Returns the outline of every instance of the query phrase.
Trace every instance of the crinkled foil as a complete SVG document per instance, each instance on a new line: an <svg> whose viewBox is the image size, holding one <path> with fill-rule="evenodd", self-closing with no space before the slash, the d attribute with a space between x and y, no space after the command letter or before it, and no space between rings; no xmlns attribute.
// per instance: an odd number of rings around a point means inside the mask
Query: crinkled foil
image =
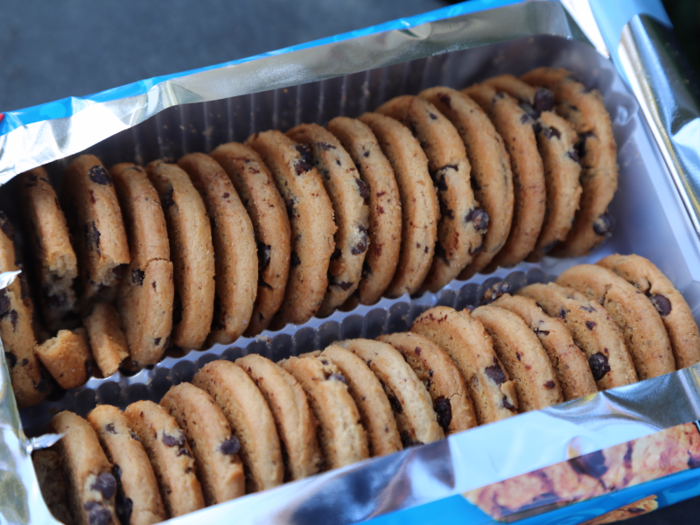
<svg viewBox="0 0 700 525"><path fill-rule="evenodd" d="M27 125L0 138L0 181L5 182L26 169L70 156L89 147L108 164L120 161L146 162L158 156L177 156L192 151L207 151L226 140L244 140L247 134L270 127L285 129L302 121L324 122L339 114L355 116L398 94L413 93L437 83L458 87L504 71L519 74L539 65L568 67L601 92L611 116L619 150L620 188L611 208L619 223L611 239L595 255L573 261L546 259L539 265L525 263L512 270L498 270L493 277L477 276L473 283L453 282L440 293L389 300L296 327L237 341L236 345L168 357L152 369L134 375L95 379L55 400L22 411L21 425L4 362L0 379L0 428L4 429L0 449L0 513L6 523L54 523L41 498L29 456L32 449L50 445L56 436L41 436L52 413L67 408L84 415L99 402L124 406L138 399L160 399L170 386L189 379L206 362L221 357L231 359L254 351L275 360L326 345L338 339L406 330L421 311L438 304L460 308L476 304L485 286L506 277L517 289L529 282L547 281L574 263L593 262L612 252L637 253L651 259L673 280L700 319L700 242L654 141L654 120L643 120L636 100L616 73L587 11L565 10L559 2L531 2L429 23L409 29L380 33L209 70L155 85L146 95L87 105L72 117ZM208 508L174 520L180 523L223 523L235 518L237 523L351 523L437 500L700 418L700 369L693 368L470 430L442 441L371 460ZM0 192L0 209L17 207L10 185ZM55 181L66 161L62 159L48 169Z"/></svg>

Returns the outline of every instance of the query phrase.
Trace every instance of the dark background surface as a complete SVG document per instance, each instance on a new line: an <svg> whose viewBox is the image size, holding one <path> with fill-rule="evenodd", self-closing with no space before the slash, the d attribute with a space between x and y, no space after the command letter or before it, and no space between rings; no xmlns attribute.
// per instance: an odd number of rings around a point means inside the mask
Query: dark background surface
<svg viewBox="0 0 700 525"><path fill-rule="evenodd" d="M239 0L234 3L223 0L172 0L166 3L135 0L110 1L68 0L53 3L42 0L5 1L0 12L0 111L14 110L70 96L82 96L146 78L220 63L440 8L451 2L440 0ZM688 58L698 78L700 71L700 0L666 0L664 3ZM624 522L629 525L694 524L700 522L700 497Z"/></svg>

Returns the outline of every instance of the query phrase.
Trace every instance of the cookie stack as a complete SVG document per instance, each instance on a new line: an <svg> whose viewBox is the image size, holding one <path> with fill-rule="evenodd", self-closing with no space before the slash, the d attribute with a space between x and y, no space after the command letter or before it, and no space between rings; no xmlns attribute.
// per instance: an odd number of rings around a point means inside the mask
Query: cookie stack
<svg viewBox="0 0 700 525"><path fill-rule="evenodd" d="M571 73L561 69L538 68L519 79L505 74L460 91L438 86L414 96L401 96L358 118L336 117L326 127L304 123L284 133L274 130L254 134L244 143L223 144L209 154L191 153L174 163L156 159L144 168L125 162L107 170L94 155L79 155L66 169L60 191L55 191L42 167L19 176L25 254L15 253L13 230L3 215L2 271L17 270L17 260L25 260L31 277L4 290L0 330L20 407L38 403L54 383L65 389L83 385L92 374L108 378L120 368L135 370L158 363L167 349L196 350L295 324L388 297L438 290L452 280L540 259L544 254L571 257L587 254L611 234L612 221L607 210L617 186L616 148L609 117L597 90L588 91Z"/></svg>
<svg viewBox="0 0 700 525"><path fill-rule="evenodd" d="M115 523L115 516L122 516L122 523L152 523L331 469L440 439L471 428L666 373L700 362L700 334L686 302L659 270L644 257L612 255L593 265L577 265L562 273L555 283L529 285L514 293L505 280L487 289L480 306L459 311L442 305L428 310L415 320L409 332L383 335L374 340L358 339L339 341L324 349L274 362L252 353L233 362L220 360L203 365L191 382L174 385L159 403L138 400L122 412L116 407L101 404L84 419L67 411L53 417L50 430L66 435L51 451L42 451L34 458L45 496L56 516L70 514L79 523Z"/></svg>

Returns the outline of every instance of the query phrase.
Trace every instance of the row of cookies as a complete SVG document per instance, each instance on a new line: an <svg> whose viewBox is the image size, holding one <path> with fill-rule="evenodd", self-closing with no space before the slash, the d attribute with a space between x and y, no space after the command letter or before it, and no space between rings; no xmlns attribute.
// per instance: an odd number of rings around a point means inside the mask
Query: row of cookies
<svg viewBox="0 0 700 525"><path fill-rule="evenodd" d="M132 164L118 164L108 172L95 157L86 154L74 160L65 172L61 204L41 167L21 176L20 185L35 293L48 339L58 328L75 326L79 312L88 317L96 303L117 300L123 335L116 322L102 322L113 330L91 351L103 376L114 374L127 352L132 368L155 364L169 345L189 350L217 343L229 344L242 334L253 336L269 326L276 328L332 313L336 308L375 303L383 295L394 297L423 290L437 291L454 278L537 259L559 242L556 254L570 256L586 254L611 232L604 212L616 188L615 143L599 93L586 91L567 71L541 68L525 76L532 85L506 74L460 92L437 86L418 95L397 97L358 119L336 117L325 129L315 124L301 124L284 135L274 130L252 135L245 144L225 144L210 154L188 154L175 165L156 160L144 170ZM50 340L39 358L62 388L76 387L87 380L90 352L81 333L65 331ZM39 401L39 366L33 355L34 340L25 329L23 348L8 345L16 371L21 406ZM580 178L594 185L582 192L579 177L582 167L592 172ZM0 321L0 337L11 328ZM79 273L78 294L71 286ZM17 269L14 261L1 270Z"/></svg>

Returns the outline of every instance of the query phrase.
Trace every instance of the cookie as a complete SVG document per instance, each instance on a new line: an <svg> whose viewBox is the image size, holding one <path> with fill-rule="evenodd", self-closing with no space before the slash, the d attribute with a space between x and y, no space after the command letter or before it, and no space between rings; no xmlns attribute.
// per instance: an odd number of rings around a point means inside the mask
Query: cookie
<svg viewBox="0 0 700 525"><path fill-rule="evenodd" d="M638 377L642 380L675 371L675 362L670 342L661 318L651 301L639 290L622 278L616 275L610 270L598 265L583 264L575 266L563 272L557 280L557 284L575 289L605 308L624 335L626 346L634 362Z"/></svg>
<svg viewBox="0 0 700 525"><path fill-rule="evenodd" d="M229 344L242 335L247 328L251 318L256 297L258 280L258 264L256 243L252 222L228 175L214 159L202 153L193 153L183 156L177 164L188 173L192 182L201 195L211 220L213 245L215 254L216 292L213 323L207 342L208 347L214 344Z"/></svg>
<svg viewBox="0 0 700 525"><path fill-rule="evenodd" d="M361 179L366 184L367 194L365 200L369 206L369 225L368 232L370 241L363 265L361 281L355 293L346 303L346 307L350 309L358 304L372 305L378 302L392 281L399 259L401 244L402 216L400 195L392 167L382 150L370 128L359 120L346 117L336 117L328 123L328 130L336 136L355 163Z"/></svg>
<svg viewBox="0 0 700 525"><path fill-rule="evenodd" d="M195 475L195 461L184 434L173 417L161 406L151 401L134 402L128 406L124 413L131 428L143 445L153 468L168 517L173 518L204 508L205 504L200 483Z"/></svg>
<svg viewBox="0 0 700 525"><path fill-rule="evenodd" d="M305 392L297 380L288 372L268 359L257 354L248 354L235 362L250 376L265 398L274 418L280 441L285 468L285 480L290 481L305 478L320 472L324 461L317 439L317 422L310 408Z"/></svg>
<svg viewBox="0 0 700 525"><path fill-rule="evenodd" d="M96 156L86 154L76 158L69 164L64 173L62 193L63 209L67 211L66 219L70 228L79 263L80 280L82 285L81 303L83 307L89 306L92 301L99 300L110 301L114 299L118 285L130 261L129 248L121 210L110 175Z"/></svg>
<svg viewBox="0 0 700 525"><path fill-rule="evenodd" d="M585 354L574 342L571 330L560 318L550 317L537 304L532 298L505 293L495 300L492 305L509 310L520 317L538 338L555 369L565 400L575 399L596 393L598 390Z"/></svg>
<svg viewBox="0 0 700 525"><path fill-rule="evenodd" d="M473 403L464 378L447 352L429 339L415 333L408 332L383 335L377 338L381 342L388 343L401 353L418 378L423 382L431 397L438 423L446 435L453 434L474 427L478 424Z"/></svg>
<svg viewBox="0 0 700 525"><path fill-rule="evenodd" d="M119 525L115 510L115 497L117 490L117 482L111 471L112 467L104 452L92 427L86 420L71 412L63 411L53 417L50 423L50 432L64 435L55 446L60 456L64 474L68 487L68 503L74 523L84 525Z"/></svg>
<svg viewBox="0 0 700 525"><path fill-rule="evenodd" d="M163 502L160 494L156 477L144 447L130 427L127 418L118 408L108 405L99 405L88 414L87 419L92 426L108 458L113 466L111 471L117 480L116 513L122 523L133 525L150 525L167 519Z"/></svg>
<svg viewBox="0 0 700 525"><path fill-rule="evenodd" d="M510 74L502 74L483 81L482 84L493 87L496 91L506 93L518 100L522 108L534 118L538 118L541 113L553 111L555 106L555 100L553 92L546 88L532 86L525 82Z"/></svg>
<svg viewBox="0 0 700 525"><path fill-rule="evenodd" d="M531 116L522 109L514 98L485 84L474 84L463 91L477 102L491 118L497 131L502 137L510 157L515 193L514 207L511 231L505 244L486 269L495 270L498 266L512 267L523 261L534 248L542 228L545 212L546 192L543 163L537 148L537 142L533 128L534 121Z"/></svg>
<svg viewBox="0 0 700 525"><path fill-rule="evenodd" d="M384 294L388 297L399 297L405 293L412 294L419 290L425 279L432 264L437 240L437 228L440 216L437 194L428 170L428 161L417 140L405 126L392 118L376 113L366 113L358 119L368 126L377 138L380 147L392 166L399 190L402 209L402 238L398 264L392 282Z"/></svg>
<svg viewBox="0 0 700 525"><path fill-rule="evenodd" d="M285 204L268 169L254 150L240 143L229 143L217 147L210 155L224 168L246 208L254 229L257 247L258 267L258 281L256 298L248 327L244 334L248 337L253 337L266 329L272 318L280 307L283 301L289 273L291 232Z"/></svg>
<svg viewBox="0 0 700 525"><path fill-rule="evenodd" d="M175 291L168 233L160 197L142 168L129 163L121 163L112 167L110 171L120 203L130 244L131 262L126 275L121 284L118 294L118 308L128 345L133 367L153 365L158 362L169 344L173 320L173 304Z"/></svg>
<svg viewBox="0 0 700 525"><path fill-rule="evenodd" d="M310 406L319 424L318 429L319 443L325 459L325 468L332 469L343 467L369 458L369 451L367 434L361 423L361 416L347 385L347 381L336 365L326 358L320 357L297 357L293 356L277 363L294 376L306 392Z"/></svg>
<svg viewBox="0 0 700 525"><path fill-rule="evenodd" d="M550 254L559 257L577 257L589 253L611 234L614 222L608 210L618 185L618 169L616 157L616 144L609 115L598 90L589 90L570 72L564 69L556 69L541 67L527 73L520 78L530 84L550 89L555 94L556 112L571 123L578 134L577 150L582 168L581 175L582 193L580 201L580 208L576 215L574 223L565 241L556 246Z"/></svg>
<svg viewBox="0 0 700 525"><path fill-rule="evenodd" d="M222 410L240 444L239 454L246 470L246 493L270 489L283 483L284 467L279 438L275 426L275 421L264 397L253 381L242 368L228 361L213 361L204 366L194 377L192 383L209 394Z"/></svg>
<svg viewBox="0 0 700 525"><path fill-rule="evenodd" d="M549 316L562 318L572 332L575 343L586 354L590 368L599 390L604 390L633 383L639 380L632 359L625 345L624 336L605 309L598 304L572 289L551 283L549 284L532 284L518 291L517 294L533 299Z"/></svg>
<svg viewBox="0 0 700 525"><path fill-rule="evenodd" d="M308 148L293 141L281 132L275 130L253 134L245 143L256 151L267 165L286 204L291 228L291 249L289 277L282 305L276 316L274 328L280 328L288 323L302 324L315 315L323 302L328 286L328 272L330 261L335 249L334 237L336 229L332 204L324 187L321 177L308 158Z"/></svg>
<svg viewBox="0 0 700 525"><path fill-rule="evenodd" d="M211 327L214 311L215 287L215 264L210 221L207 215L205 204L186 173L176 165L157 160L148 164L146 171L149 179L158 192L165 215L174 271L174 297L171 342L182 349L199 349L203 346Z"/></svg>
<svg viewBox="0 0 700 525"><path fill-rule="evenodd" d="M618 522L624 520L649 513L658 508L657 496L654 494L634 502L582 523L582 525L600 525Z"/></svg>
<svg viewBox="0 0 700 525"><path fill-rule="evenodd" d="M245 495L245 479L243 466L239 457L240 443L233 434L224 414L220 408L206 392L189 383L184 382L171 388L160 401L160 405L165 408L183 430L194 456L198 479L201 483L206 505L214 505Z"/></svg>
<svg viewBox="0 0 700 525"><path fill-rule="evenodd" d="M358 408L363 426L367 433L369 448L369 453L371 457L387 455L402 449L402 442L389 399L377 377L362 359L348 350L336 345L329 345L321 354L321 358L329 358L339 369L342 375L346 378L349 390Z"/></svg>
<svg viewBox="0 0 700 525"><path fill-rule="evenodd" d="M33 308L26 281L21 275L0 291L0 338L4 347L5 356L17 405L21 408L39 403L46 396L48 384L42 377L42 371L34 351L36 341L32 325ZM0 272L18 271L14 242L14 229L4 213L0 211Z"/></svg>
<svg viewBox="0 0 700 525"><path fill-rule="evenodd" d="M700 335L691 310L681 293L674 286L668 278L649 260L638 255L624 255L614 254L595 263L609 269L632 284L649 298L661 317L668 334L675 359L676 368L681 369L695 364L700 361Z"/></svg>
<svg viewBox="0 0 700 525"><path fill-rule="evenodd" d="M60 330L56 336L35 347L34 351L44 366L50 374L62 388L67 389L75 388L84 384L92 374L93 360L84 327L73 330Z"/></svg>
<svg viewBox="0 0 700 525"><path fill-rule="evenodd" d="M120 365L129 355L126 338L122 330L118 314L111 303L99 302L94 305L91 313L83 321L83 325L86 330L92 355L103 377L109 377L118 371Z"/></svg>
<svg viewBox="0 0 700 525"><path fill-rule="evenodd" d="M519 316L505 309L485 304L470 312L472 316L480 321L492 339L494 351L514 382L521 412L540 409L560 403L564 400L557 375L547 354L536 336Z"/></svg>
<svg viewBox="0 0 700 525"><path fill-rule="evenodd" d="M435 292L457 277L480 249L487 225L483 222L474 223L473 217L483 212L474 196L470 180L471 169L464 144L453 124L424 98L406 95L392 99L379 107L375 112L394 118L409 128L422 147L428 160L428 168L436 188L440 206L441 216L438 226L438 238L431 268L423 285L425 289Z"/></svg>
<svg viewBox="0 0 700 525"><path fill-rule="evenodd" d="M425 386L416 375L400 353L387 343L365 339L353 339L337 343L363 359L382 384L393 410L400 436L404 447L429 443L444 438L444 432L438 422L431 398Z"/></svg>
<svg viewBox="0 0 700 525"><path fill-rule="evenodd" d="M481 246L473 261L459 274L459 279L466 280L486 267L505 244L511 229L514 201L513 178L509 156L502 138L483 109L465 93L446 87L434 87L421 92L420 96L428 100L446 117L452 122L463 140L471 167L471 180L475 196L483 211L470 217L476 229L485 232Z"/></svg>
<svg viewBox="0 0 700 525"><path fill-rule="evenodd" d="M316 124L300 124L286 133L293 140L308 147L310 152L310 161L321 175L324 186L333 205L335 222L337 229L335 235L335 251L331 259L328 274L328 288L324 299L317 313L318 317L326 317L346 301L358 287L361 277L363 265L370 242L368 233L369 223L369 208L365 200L368 195L368 187L360 177L352 159L338 140L327 130Z"/></svg>
<svg viewBox="0 0 700 525"><path fill-rule="evenodd" d="M32 460L42 497L53 517L60 521L65 525L73 525L73 519L68 508L68 495L66 483L62 470L60 456L55 450L47 449L41 449L32 453Z"/></svg>
<svg viewBox="0 0 700 525"><path fill-rule="evenodd" d="M474 318L466 310L459 312L449 307L439 306L426 311L415 320L410 330L431 340L445 350L450 356L464 377L473 402L478 423L483 424L507 418L519 412L514 381L509 377L493 349L493 341L480 321Z"/></svg>
<svg viewBox="0 0 700 525"><path fill-rule="evenodd" d="M22 213L34 264L34 274L40 290L37 296L42 319L49 331L53 333L60 328L73 328L77 320L77 311L76 296L72 285L78 274L77 258L72 246L65 217L55 191L51 185L43 167L39 167L20 175L19 185Z"/></svg>

